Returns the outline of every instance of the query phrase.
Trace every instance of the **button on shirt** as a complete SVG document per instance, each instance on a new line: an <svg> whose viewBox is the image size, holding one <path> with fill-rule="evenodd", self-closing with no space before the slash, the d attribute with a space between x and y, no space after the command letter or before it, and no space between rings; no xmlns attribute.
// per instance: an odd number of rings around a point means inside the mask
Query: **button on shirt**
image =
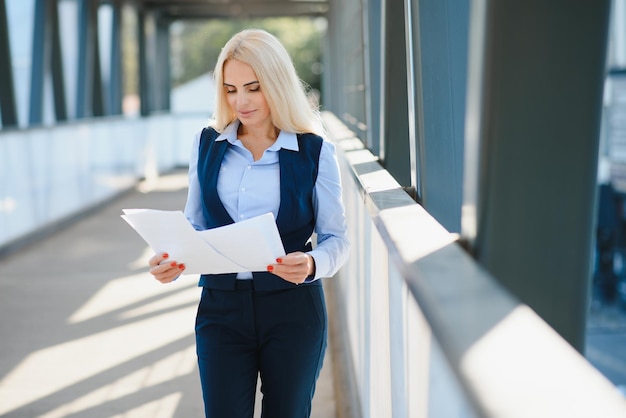
<svg viewBox="0 0 626 418"><path fill-rule="evenodd" d="M238 121L234 121L215 141L228 141L231 145L225 153L218 178L217 189L221 201L231 218L236 222L271 212L277 219L280 202L280 181L279 150L283 148L296 151L299 149L296 134L281 131L275 143L269 147L258 161L254 161L253 155L237 138ZM324 140L321 148L318 171L318 175L313 194L313 200L316 222L314 231L317 236L317 245L309 254L314 258L316 266L315 279L334 275L347 258L349 249L344 209L341 197L341 184L338 166L335 156L335 147L331 142ZM197 169L199 143L201 131L195 137L190 158L189 173L189 187L185 214L196 230L207 229L202 210L200 186ZM238 273L237 278L242 279L252 278L252 273Z"/></svg>

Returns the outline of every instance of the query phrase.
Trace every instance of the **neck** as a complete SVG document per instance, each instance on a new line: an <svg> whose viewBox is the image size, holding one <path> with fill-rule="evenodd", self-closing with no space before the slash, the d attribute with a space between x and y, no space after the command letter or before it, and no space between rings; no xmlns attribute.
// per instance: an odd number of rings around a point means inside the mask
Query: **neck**
<svg viewBox="0 0 626 418"><path fill-rule="evenodd" d="M262 126L253 126L245 125L240 123L238 130L238 135L250 138L265 139L276 140L279 133L279 129L274 126L275 125L270 124Z"/></svg>
<svg viewBox="0 0 626 418"><path fill-rule="evenodd" d="M273 125L260 127L253 127L240 124L238 130L238 138L244 146L246 148L251 152L255 161L258 161L262 156L265 150L275 142L280 131L275 127Z"/></svg>

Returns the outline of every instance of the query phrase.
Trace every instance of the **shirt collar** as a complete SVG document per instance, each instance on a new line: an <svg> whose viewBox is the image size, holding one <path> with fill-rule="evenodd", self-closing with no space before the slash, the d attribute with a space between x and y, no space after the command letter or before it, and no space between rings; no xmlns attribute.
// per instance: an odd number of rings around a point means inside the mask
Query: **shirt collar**
<svg viewBox="0 0 626 418"><path fill-rule="evenodd" d="M294 151L298 151L299 150L297 138L296 134L291 132L280 131L276 141L269 149L276 152L282 148ZM216 138L216 141L221 141L226 140L233 145L237 140L237 132L240 122L237 118L226 127L224 131Z"/></svg>

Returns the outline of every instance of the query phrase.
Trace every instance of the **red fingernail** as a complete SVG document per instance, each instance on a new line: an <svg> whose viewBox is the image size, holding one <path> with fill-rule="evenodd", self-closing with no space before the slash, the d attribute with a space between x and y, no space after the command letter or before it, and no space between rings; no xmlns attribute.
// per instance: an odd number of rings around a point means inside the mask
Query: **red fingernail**
<svg viewBox="0 0 626 418"><path fill-rule="evenodd" d="M272 265L268 265L267 270L270 272L274 271L273 270L273 266Z"/></svg>
<svg viewBox="0 0 626 418"><path fill-rule="evenodd" d="M180 264L179 267L181 270L184 269L185 269L185 265L184 264Z"/></svg>
<svg viewBox="0 0 626 418"><path fill-rule="evenodd" d="M176 266L176 262L172 262L170 263L171 267L175 267Z"/></svg>
<svg viewBox="0 0 626 418"><path fill-rule="evenodd" d="M277 258L276 261L278 263L282 263L282 258Z"/></svg>
<svg viewBox="0 0 626 418"><path fill-rule="evenodd" d="M168 258L169 256L169 254L167 253L163 253L162 256L164 259Z"/></svg>

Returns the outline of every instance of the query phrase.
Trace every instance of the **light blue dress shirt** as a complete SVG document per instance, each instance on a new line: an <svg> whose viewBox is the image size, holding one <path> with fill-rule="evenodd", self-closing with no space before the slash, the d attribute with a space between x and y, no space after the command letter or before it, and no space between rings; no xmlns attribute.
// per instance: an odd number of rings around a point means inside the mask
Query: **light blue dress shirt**
<svg viewBox="0 0 626 418"><path fill-rule="evenodd" d="M220 170L217 187L218 195L229 215L236 222L270 212L277 218L280 204L279 150L283 148L298 151L297 134L281 131L275 143L267 149L258 161L254 161L253 155L237 138L238 121L233 121L215 141L227 140L233 145L226 151ZM313 194L313 201L316 217L315 232L317 244L309 254L314 258L316 267L314 280L334 275L347 259L350 246L347 233L340 175L335 153L335 145L325 139L322 145L319 162L318 175ZM199 143L201 132L197 132L193 143L189 167L189 185L187 201L184 213L196 230L207 229L202 210L200 185L197 172ZM238 273L237 279L251 279L252 273Z"/></svg>

